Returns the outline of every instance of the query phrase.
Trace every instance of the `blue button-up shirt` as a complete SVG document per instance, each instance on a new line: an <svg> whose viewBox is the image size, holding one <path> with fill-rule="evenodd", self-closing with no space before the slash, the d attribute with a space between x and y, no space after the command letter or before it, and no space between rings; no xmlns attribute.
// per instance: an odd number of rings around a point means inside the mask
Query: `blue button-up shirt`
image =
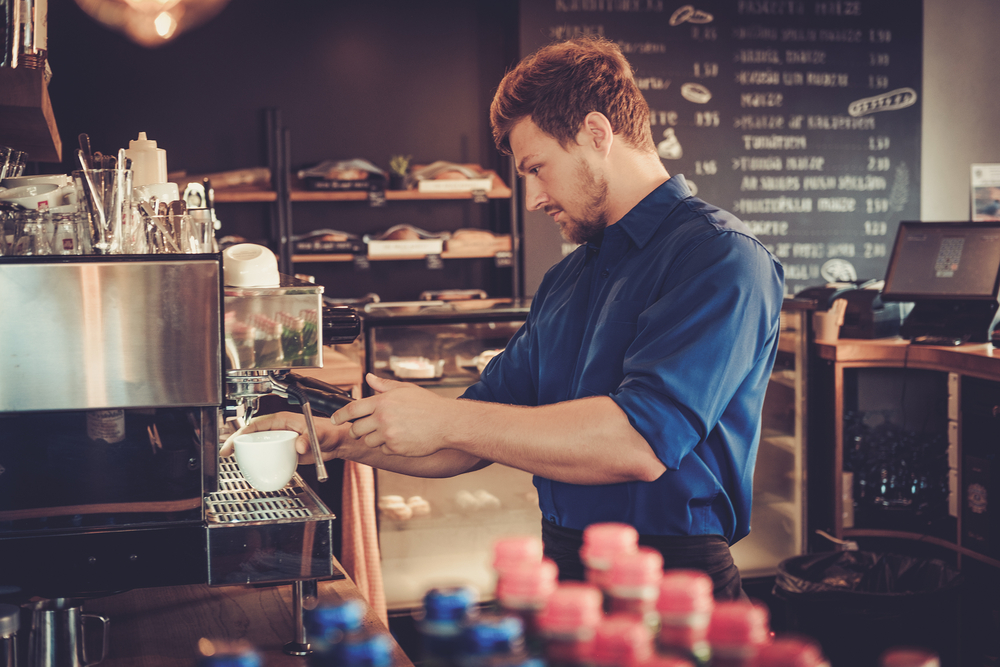
<svg viewBox="0 0 1000 667"><path fill-rule="evenodd" d="M547 272L533 300L526 322L463 397L500 403L535 406L598 395L611 396L668 469L657 481L584 486L535 477L542 516L563 527L582 529L594 522L614 521L630 523L643 535L723 535L731 544L749 532L753 477L763 399L776 352L783 291L783 268L736 217L693 197L682 176L676 175L652 192L619 221L606 229L600 242L579 247Z"/></svg>

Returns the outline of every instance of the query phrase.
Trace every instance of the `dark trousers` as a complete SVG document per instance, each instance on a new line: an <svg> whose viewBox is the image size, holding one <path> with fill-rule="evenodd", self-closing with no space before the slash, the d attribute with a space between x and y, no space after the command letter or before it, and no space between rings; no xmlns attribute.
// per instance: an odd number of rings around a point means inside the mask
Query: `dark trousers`
<svg viewBox="0 0 1000 667"><path fill-rule="evenodd" d="M654 548L663 555L665 569L692 569L704 571L712 578L714 585L714 596L716 600L734 600L748 598L742 589L740 574L732 559L727 541L720 535L674 536L639 536L640 545ZM560 580L585 580L585 568L579 556L580 549L583 543L583 531L561 527L543 518L542 523L542 536L544 547L544 555L558 565Z"/></svg>

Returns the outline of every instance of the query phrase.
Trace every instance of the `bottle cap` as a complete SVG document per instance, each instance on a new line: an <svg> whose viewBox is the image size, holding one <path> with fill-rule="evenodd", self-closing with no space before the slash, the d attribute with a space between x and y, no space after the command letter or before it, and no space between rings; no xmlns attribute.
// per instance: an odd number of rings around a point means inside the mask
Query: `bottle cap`
<svg viewBox="0 0 1000 667"><path fill-rule="evenodd" d="M525 562L513 565L504 570L497 583L496 594L501 603L511 602L527 604L532 603L543 603L552 593L558 585L558 568L552 560L546 558L538 562Z"/></svg>
<svg viewBox="0 0 1000 667"><path fill-rule="evenodd" d="M768 639L769 626L767 611L759 606L746 601L723 601L715 604L709 625L708 638L712 647L757 646L765 644Z"/></svg>
<svg viewBox="0 0 1000 667"><path fill-rule="evenodd" d="M603 597L601 591L593 585L577 582L562 582L552 593L537 620L539 626L550 632L567 632L583 628L594 628L600 621L603 613L602 606Z"/></svg>
<svg viewBox="0 0 1000 667"><path fill-rule="evenodd" d="M596 627L592 655L592 663L597 666L620 667L642 663L651 658L654 652L652 634L648 626L641 620L629 615L612 614L604 618Z"/></svg>
<svg viewBox="0 0 1000 667"><path fill-rule="evenodd" d="M627 587L645 587L658 585L663 575L663 558L659 551L649 547L638 547L636 551L629 553L619 553L612 556L609 569L604 582L608 588Z"/></svg>
<svg viewBox="0 0 1000 667"><path fill-rule="evenodd" d="M656 609L662 614L684 614L702 612L710 612L714 606L713 589L712 579L705 573L697 570L678 569L665 571L660 583Z"/></svg>
<svg viewBox="0 0 1000 667"><path fill-rule="evenodd" d="M475 606L478 601L478 592L471 586L434 587L425 594L423 601L424 620L431 622L449 621L454 622L463 622L474 615Z"/></svg>
<svg viewBox="0 0 1000 667"><path fill-rule="evenodd" d="M374 633L369 635L348 639L338 648L338 661L334 663L346 667L354 665L372 667L388 667L393 663L392 656L393 644L389 635L382 633Z"/></svg>
<svg viewBox="0 0 1000 667"><path fill-rule="evenodd" d="M580 556L586 566L599 569L607 569L610 565L610 559L613 554L633 552L638 549L638 533L635 528L627 524L610 522L592 524L583 531L583 544L580 550Z"/></svg>
<svg viewBox="0 0 1000 667"><path fill-rule="evenodd" d="M759 648L752 663L756 667L823 667L829 665L820 648L814 641L804 638L782 637L769 644Z"/></svg>
<svg viewBox="0 0 1000 667"><path fill-rule="evenodd" d="M538 563L542 559L543 553L543 545L538 537L526 536L511 536L498 539L494 544L494 556L493 567L501 576L505 569L517 563L526 562Z"/></svg>
<svg viewBox="0 0 1000 667"><path fill-rule="evenodd" d="M523 652L524 648L524 629L522 620L518 616L509 615L487 614L480 617L465 629L462 639L462 650L465 655L472 656L481 656L515 654Z"/></svg>
<svg viewBox="0 0 1000 667"><path fill-rule="evenodd" d="M365 607L357 600L349 600L338 604L322 604L307 613L306 621L308 634L315 637L326 637L331 633L342 632L346 633L361 630Z"/></svg>

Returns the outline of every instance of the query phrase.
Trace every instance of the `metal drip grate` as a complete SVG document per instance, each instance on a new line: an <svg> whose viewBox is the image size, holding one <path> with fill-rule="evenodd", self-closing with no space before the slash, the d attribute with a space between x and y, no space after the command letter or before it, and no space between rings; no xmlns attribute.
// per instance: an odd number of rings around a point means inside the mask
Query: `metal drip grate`
<svg viewBox="0 0 1000 667"><path fill-rule="evenodd" d="M218 480L220 490L205 497L206 519L211 523L225 523L271 521L293 521L307 519L316 516L303 500L305 488L297 476L284 488L273 492L262 492L253 488L240 473L234 457L227 457L220 460Z"/></svg>

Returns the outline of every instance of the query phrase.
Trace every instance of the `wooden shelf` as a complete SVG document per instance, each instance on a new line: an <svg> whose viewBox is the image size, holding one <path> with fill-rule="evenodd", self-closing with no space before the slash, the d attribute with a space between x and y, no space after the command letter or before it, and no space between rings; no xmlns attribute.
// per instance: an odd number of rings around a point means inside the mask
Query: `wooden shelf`
<svg viewBox="0 0 1000 667"><path fill-rule="evenodd" d="M313 253L306 254L294 254L291 259L295 263L315 263L350 262L354 260L354 255L347 253L333 253L329 254ZM497 256L496 252L471 253L466 251L458 252L450 252L446 250L441 253L441 259L476 259L489 258ZM385 256L367 257L368 261L424 260L428 255L402 255L398 256Z"/></svg>
<svg viewBox="0 0 1000 667"><path fill-rule="evenodd" d="M369 192L363 190L349 191L306 190L301 181L294 179L290 195L291 201L300 202L367 201ZM246 188L216 189L215 198L216 203L238 203L271 202L276 201L276 193L272 190ZM415 190L385 190L386 201L473 200L473 192L428 193ZM494 171L487 171L493 176L494 186L487 194L488 199L510 199L513 192Z"/></svg>
<svg viewBox="0 0 1000 667"><path fill-rule="evenodd" d="M27 152L29 161L62 162L62 146L42 69L12 68L0 67L0 145Z"/></svg>
<svg viewBox="0 0 1000 667"><path fill-rule="evenodd" d="M215 189L215 203L260 203L273 202L277 200L276 192L272 190L266 190L251 188L227 188L225 189Z"/></svg>

